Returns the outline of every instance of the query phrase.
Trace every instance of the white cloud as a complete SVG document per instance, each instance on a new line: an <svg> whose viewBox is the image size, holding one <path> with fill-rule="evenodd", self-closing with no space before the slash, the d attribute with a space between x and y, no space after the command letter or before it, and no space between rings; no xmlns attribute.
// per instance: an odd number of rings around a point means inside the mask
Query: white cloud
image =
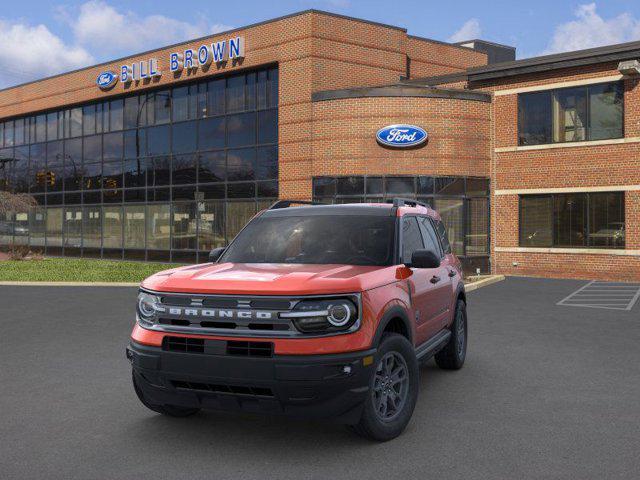
<svg viewBox="0 0 640 480"><path fill-rule="evenodd" d="M640 20L628 13L623 13L615 17L604 19L597 12L596 3L582 4L575 11L576 19L562 24L556 27L554 34L546 49L542 54L547 54L584 49L594 47L631 41L640 39Z"/></svg>
<svg viewBox="0 0 640 480"><path fill-rule="evenodd" d="M54 34L44 25L33 26L21 23L0 20L0 88L59 73L91 64L94 60L93 56L82 46L66 44L63 40Z"/></svg>
<svg viewBox="0 0 640 480"><path fill-rule="evenodd" d="M449 42L453 43L476 39L481 37L481 29L480 24L478 20L473 18L464 23L461 28L448 38Z"/></svg>
<svg viewBox="0 0 640 480"><path fill-rule="evenodd" d="M130 11L122 12L101 0L92 0L81 5L77 17L63 11L64 18L71 27L78 43L86 46L95 52L104 55L124 55L183 41L230 29L231 27L221 24L210 24L203 20L195 22L187 22L160 15L140 16Z"/></svg>

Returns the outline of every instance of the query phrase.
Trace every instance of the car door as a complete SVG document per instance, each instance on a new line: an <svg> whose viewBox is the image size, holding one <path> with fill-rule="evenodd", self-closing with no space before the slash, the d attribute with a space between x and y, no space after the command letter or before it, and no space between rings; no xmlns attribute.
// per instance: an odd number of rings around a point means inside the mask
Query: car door
<svg viewBox="0 0 640 480"><path fill-rule="evenodd" d="M431 280L436 273L434 269L411 268L412 274L407 279L407 283L410 293L412 314L416 327L416 347L429 339L434 328L435 314L434 304L437 300L435 296L435 285ZM412 255L415 250L424 249L424 242L416 216L404 216L402 220L401 247L401 259L403 263L410 264Z"/></svg>
<svg viewBox="0 0 640 480"><path fill-rule="evenodd" d="M431 306L433 310L432 315L434 320L429 331L429 335L433 335L446 326L449 320L453 290L452 276L450 275L451 269L448 258L445 254L437 235L433 221L428 217L419 217L418 221L423 238L425 249L433 250L441 259L441 265L435 271L434 276L431 280L434 286L434 299Z"/></svg>

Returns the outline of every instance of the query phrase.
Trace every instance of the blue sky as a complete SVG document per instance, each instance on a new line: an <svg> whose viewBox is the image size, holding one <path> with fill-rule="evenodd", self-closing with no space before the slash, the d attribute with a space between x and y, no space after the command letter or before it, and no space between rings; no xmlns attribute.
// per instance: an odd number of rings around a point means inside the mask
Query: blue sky
<svg viewBox="0 0 640 480"><path fill-rule="evenodd" d="M118 0L5 0L0 11L0 88L168 44L310 8L315 8L404 27L412 34L443 40L455 41L475 37L516 46L519 58L640 39L640 1L622 0L577 1L541 0L524 2L499 0L489 1L455 0L448 9L447 2L410 0L389 1L375 0L288 0L284 1L242 0L233 1L151 0L124 1Z"/></svg>

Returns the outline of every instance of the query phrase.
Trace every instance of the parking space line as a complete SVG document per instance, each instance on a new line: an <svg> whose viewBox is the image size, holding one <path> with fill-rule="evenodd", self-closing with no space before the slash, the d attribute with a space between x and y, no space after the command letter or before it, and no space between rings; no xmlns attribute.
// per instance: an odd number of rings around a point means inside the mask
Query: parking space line
<svg viewBox="0 0 640 480"><path fill-rule="evenodd" d="M591 281L558 302L556 305L561 306L566 306L592 308L599 308L630 311L640 299L640 284L633 284L617 282L611 282Z"/></svg>

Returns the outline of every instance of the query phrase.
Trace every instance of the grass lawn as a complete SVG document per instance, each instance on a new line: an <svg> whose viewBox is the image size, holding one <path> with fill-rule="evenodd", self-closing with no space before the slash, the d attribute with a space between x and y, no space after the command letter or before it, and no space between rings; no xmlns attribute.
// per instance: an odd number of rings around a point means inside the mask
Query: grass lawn
<svg viewBox="0 0 640 480"><path fill-rule="evenodd" d="M0 261L0 281L26 281L61 282L139 282L153 273L179 266L180 264L152 263L66 258L47 258L42 260Z"/></svg>

